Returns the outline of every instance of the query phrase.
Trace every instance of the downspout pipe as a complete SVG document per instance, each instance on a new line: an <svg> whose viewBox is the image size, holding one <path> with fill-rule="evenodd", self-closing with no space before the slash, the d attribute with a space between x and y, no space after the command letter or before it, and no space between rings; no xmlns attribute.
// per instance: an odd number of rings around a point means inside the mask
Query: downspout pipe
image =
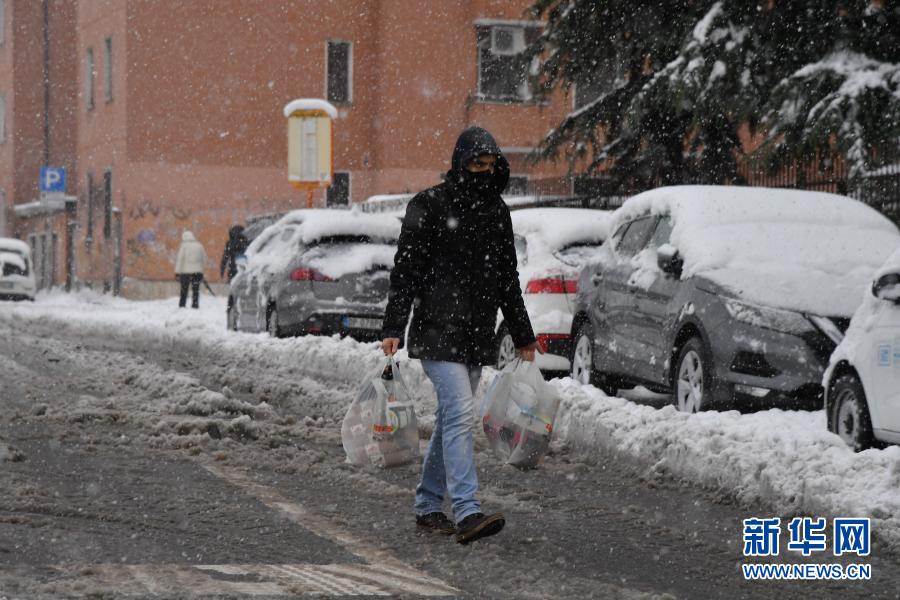
<svg viewBox="0 0 900 600"><path fill-rule="evenodd" d="M43 165L49 165L50 157L50 43L49 20L49 11L48 0L42 0L43 36L43 61L42 65L43 93Z"/></svg>

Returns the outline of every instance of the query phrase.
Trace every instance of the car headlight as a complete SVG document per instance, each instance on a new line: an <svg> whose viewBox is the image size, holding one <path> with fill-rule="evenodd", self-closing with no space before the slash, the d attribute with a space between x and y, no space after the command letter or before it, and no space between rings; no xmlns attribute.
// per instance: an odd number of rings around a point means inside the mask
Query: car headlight
<svg viewBox="0 0 900 600"><path fill-rule="evenodd" d="M801 334L813 330L812 324L800 313L792 311L756 305L733 299L724 299L725 307L733 319L751 325L784 333Z"/></svg>
<svg viewBox="0 0 900 600"><path fill-rule="evenodd" d="M816 327L837 345L840 344L844 337L844 333L839 328L831 319L814 315L809 315L808 318Z"/></svg>

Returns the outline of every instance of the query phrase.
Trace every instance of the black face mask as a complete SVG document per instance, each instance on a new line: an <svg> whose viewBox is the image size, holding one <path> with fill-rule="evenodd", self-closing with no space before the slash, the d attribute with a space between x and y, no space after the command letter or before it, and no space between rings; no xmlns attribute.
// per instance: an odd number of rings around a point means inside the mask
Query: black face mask
<svg viewBox="0 0 900 600"><path fill-rule="evenodd" d="M478 172L477 173L466 170L462 172L461 181L466 188L472 191L481 193L490 191L492 188L494 174L490 171Z"/></svg>

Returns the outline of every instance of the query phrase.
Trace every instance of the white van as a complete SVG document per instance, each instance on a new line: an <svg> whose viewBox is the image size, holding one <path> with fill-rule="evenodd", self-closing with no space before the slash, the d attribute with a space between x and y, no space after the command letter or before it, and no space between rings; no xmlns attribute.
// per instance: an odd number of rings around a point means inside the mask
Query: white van
<svg viewBox="0 0 900 600"><path fill-rule="evenodd" d="M900 443L900 250L897 250L875 275L871 289L867 292L863 304L854 315L843 340L833 353L824 378L826 415L829 430L837 434L858 452L879 443Z"/></svg>
<svg viewBox="0 0 900 600"><path fill-rule="evenodd" d="M0 300L35 300L36 283L32 261L31 250L27 243L16 239L0 237Z"/></svg>

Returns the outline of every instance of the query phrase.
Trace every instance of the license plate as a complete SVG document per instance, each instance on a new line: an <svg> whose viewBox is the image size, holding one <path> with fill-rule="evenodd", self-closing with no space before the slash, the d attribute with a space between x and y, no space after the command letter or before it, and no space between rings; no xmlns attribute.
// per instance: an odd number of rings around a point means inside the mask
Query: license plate
<svg viewBox="0 0 900 600"><path fill-rule="evenodd" d="M380 330L382 326L382 320L373 318L343 317L343 323L344 327L350 329L357 329Z"/></svg>
<svg viewBox="0 0 900 600"><path fill-rule="evenodd" d="M0 289L12 289L14 285L12 282L10 282L0 281Z"/></svg>

